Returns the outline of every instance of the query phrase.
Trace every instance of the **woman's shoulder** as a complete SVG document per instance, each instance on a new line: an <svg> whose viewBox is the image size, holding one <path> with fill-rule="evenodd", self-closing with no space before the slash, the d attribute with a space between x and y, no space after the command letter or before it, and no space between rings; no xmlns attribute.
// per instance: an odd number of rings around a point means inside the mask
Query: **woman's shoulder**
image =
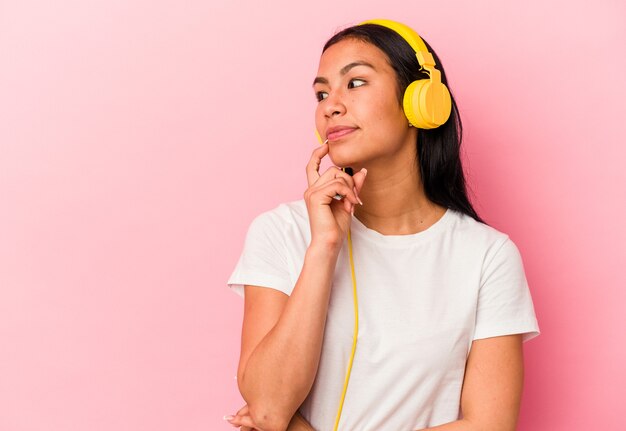
<svg viewBox="0 0 626 431"><path fill-rule="evenodd" d="M476 220L471 216L455 210L449 209L450 215L450 232L461 240L465 241L469 244L477 245L481 243L488 246L496 244L502 244L510 239L508 234L499 229L482 222Z"/></svg>
<svg viewBox="0 0 626 431"><path fill-rule="evenodd" d="M451 215L451 220L449 232L449 243L453 245L455 251L468 259L479 258L485 266L496 264L499 262L508 262L501 268L505 268L507 265L516 264L521 262L521 255L517 246L507 233L497 228L478 221L468 215L455 211Z"/></svg>
<svg viewBox="0 0 626 431"><path fill-rule="evenodd" d="M269 209L265 210L260 213L253 219L252 224L257 225L271 226L283 231L287 226L293 226L297 227L304 226L308 228L308 214L304 199L290 201L284 202L275 205Z"/></svg>

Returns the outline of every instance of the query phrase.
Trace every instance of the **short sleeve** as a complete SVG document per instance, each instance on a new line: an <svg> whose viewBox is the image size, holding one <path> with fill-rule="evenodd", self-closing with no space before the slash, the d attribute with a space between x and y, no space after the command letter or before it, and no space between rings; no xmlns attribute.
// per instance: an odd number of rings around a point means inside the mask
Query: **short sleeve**
<svg viewBox="0 0 626 431"><path fill-rule="evenodd" d="M243 297L244 293L244 285L256 285L275 289L289 295L292 291L285 253L285 240L283 232L284 228L274 214L268 212L258 215L249 226L246 236L243 249L238 261L227 283L234 292Z"/></svg>
<svg viewBox="0 0 626 431"><path fill-rule="evenodd" d="M540 333L529 288L527 282L520 253L514 242L507 237L503 243L495 250L495 254L487 257L481 275L481 280L477 306L475 330L473 339L479 339L512 334L523 334L522 338L524 342L536 337Z"/></svg>

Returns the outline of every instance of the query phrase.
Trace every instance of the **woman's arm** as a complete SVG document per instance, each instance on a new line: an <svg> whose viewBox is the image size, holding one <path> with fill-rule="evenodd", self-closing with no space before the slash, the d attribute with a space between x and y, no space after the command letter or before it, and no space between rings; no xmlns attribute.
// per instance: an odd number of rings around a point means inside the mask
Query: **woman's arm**
<svg viewBox="0 0 626 431"><path fill-rule="evenodd" d="M473 341L467 363L461 398L461 409L464 419L423 430L437 431L515 431L519 413L523 384L523 359L522 338L520 334L481 339Z"/></svg>
<svg viewBox="0 0 626 431"><path fill-rule="evenodd" d="M329 146L325 143L320 147L314 150L306 168L308 187L304 194L310 224L311 240L306 252L302 269L290 296L267 288L246 285L241 354L238 372L238 383L240 391L249 408L250 416L255 424L265 431L284 431L311 389L318 369L332 283L338 256L351 223L351 213L356 205L360 203L357 195L363 185L367 171L363 169L351 176L333 165L320 176L319 169L322 159L329 153ZM340 201L334 198L342 195Z"/></svg>
<svg viewBox="0 0 626 431"><path fill-rule="evenodd" d="M306 253L302 271L290 297L273 289L255 286L245 286L245 300L241 354L238 372L239 389L248 406L253 422L264 431L285 430L312 387L318 368L333 276L339 251L339 247L316 245L312 243Z"/></svg>

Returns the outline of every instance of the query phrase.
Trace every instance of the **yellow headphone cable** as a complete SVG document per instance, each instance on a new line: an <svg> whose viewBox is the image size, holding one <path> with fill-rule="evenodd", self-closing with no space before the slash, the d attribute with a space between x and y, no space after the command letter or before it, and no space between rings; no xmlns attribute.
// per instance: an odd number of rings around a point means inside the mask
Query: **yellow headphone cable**
<svg viewBox="0 0 626 431"><path fill-rule="evenodd" d="M337 413L333 430L337 431L341 415L350 376L357 343L358 331L358 301L355 276L351 235L350 229L348 229L348 236L349 258L351 270L351 276L353 287L354 309L355 322L354 327L354 331L351 355L350 356L343 389L338 410Z"/></svg>

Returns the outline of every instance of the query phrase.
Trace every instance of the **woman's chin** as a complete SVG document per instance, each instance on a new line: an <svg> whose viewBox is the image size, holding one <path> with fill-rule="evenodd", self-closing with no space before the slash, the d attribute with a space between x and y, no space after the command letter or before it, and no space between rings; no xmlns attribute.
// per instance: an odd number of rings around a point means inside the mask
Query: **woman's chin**
<svg viewBox="0 0 626 431"><path fill-rule="evenodd" d="M353 153L349 154L341 154L344 152L340 151L333 151L331 146L331 150L329 152L329 157L332 162L335 166L342 167L350 167L357 163L358 163Z"/></svg>
<svg viewBox="0 0 626 431"><path fill-rule="evenodd" d="M341 168L348 167L352 167L354 163L354 161L353 160L343 159L338 159L338 160L330 158L333 163L333 165Z"/></svg>

